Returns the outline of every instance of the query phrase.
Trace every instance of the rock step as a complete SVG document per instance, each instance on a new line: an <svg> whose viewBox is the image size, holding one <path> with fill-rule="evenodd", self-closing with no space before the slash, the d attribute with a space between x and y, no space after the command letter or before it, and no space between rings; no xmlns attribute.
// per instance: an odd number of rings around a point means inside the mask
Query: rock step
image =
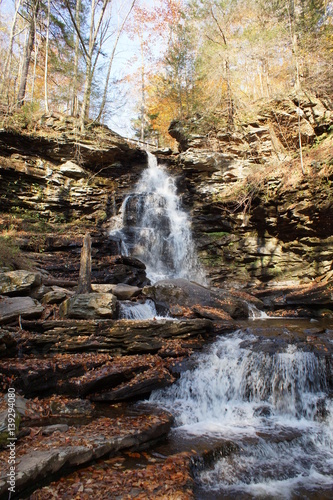
<svg viewBox="0 0 333 500"><path fill-rule="evenodd" d="M87 425L76 427L71 425L67 430L63 427L61 431L57 430L50 435L45 435L36 428L26 436L16 442L15 448L17 463L15 481L15 493L19 494L28 488L36 487L38 482L52 477L52 474L64 472L69 469L77 468L101 457L114 455L121 450L136 450L145 443L161 438L169 432L172 422L172 417L169 413L160 411L153 411L150 407L145 414L128 415L112 418L105 417L94 420ZM0 475L0 498L8 492L8 484L6 478L10 450L7 448L0 453L1 458Z"/></svg>
<svg viewBox="0 0 333 500"><path fill-rule="evenodd" d="M0 385L5 389L9 381L14 388L20 391L26 396L44 395L53 392L59 394L65 394L71 397L87 397L96 401L121 401L136 398L143 395L149 395L151 391L172 384L176 378L169 372L172 368L169 360L156 355L141 355L112 357L107 354L58 354L51 357L37 359L32 356L15 359L9 359L0 362ZM187 355L193 351L187 349Z"/></svg>
<svg viewBox="0 0 333 500"><path fill-rule="evenodd" d="M84 320L22 321L22 328L27 331L22 333L20 346L23 352L41 352L45 354L49 352L87 352L91 351L108 352L113 355L136 354L154 353L161 349L166 339L183 339L207 337L213 331L213 323L206 319L192 319L175 321L166 319L160 320L150 319L152 320Z"/></svg>

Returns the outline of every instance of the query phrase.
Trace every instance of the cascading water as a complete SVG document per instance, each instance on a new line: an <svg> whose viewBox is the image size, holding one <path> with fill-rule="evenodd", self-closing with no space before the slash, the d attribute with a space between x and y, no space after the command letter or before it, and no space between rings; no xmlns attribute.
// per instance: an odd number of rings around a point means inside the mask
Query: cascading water
<svg viewBox="0 0 333 500"><path fill-rule="evenodd" d="M119 307L120 308L119 315L120 319L142 320L147 319L160 317L157 312L155 304L152 300L148 300L144 303L138 303L127 301L120 302Z"/></svg>
<svg viewBox="0 0 333 500"><path fill-rule="evenodd" d="M148 152L148 167L143 173L133 193L127 196L123 203L119 216L111 233L119 236L122 243L122 252L126 255L130 255L136 257L145 263L148 277L152 282L169 278L184 278L204 284L206 280L204 274L198 263L191 232L190 224L187 214L181 208L174 180L163 167L158 165L156 158Z"/></svg>
<svg viewBox="0 0 333 500"><path fill-rule="evenodd" d="M188 440L204 436L212 441L221 440L232 440L238 450L217 460L214 465L198 472L197 480L199 484L197 499L232 499L264 498L268 499L315 498L328 498L333 486L333 405L328 396L326 363L311 352L304 352L291 345L283 352L268 353L255 351L255 337L241 332L220 339L205 353L196 355L196 367L181 374L179 381L170 388L154 392L149 400L174 412L176 419L175 438L184 437ZM307 496L309 492L319 491L324 496Z"/></svg>

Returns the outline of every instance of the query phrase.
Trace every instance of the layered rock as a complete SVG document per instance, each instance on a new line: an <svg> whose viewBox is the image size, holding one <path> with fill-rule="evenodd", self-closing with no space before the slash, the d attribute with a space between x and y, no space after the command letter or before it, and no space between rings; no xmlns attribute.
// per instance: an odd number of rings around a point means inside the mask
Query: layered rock
<svg viewBox="0 0 333 500"><path fill-rule="evenodd" d="M333 253L333 223L331 215L333 194L332 137L328 136L321 143L321 147L304 154L306 173L302 175L300 163L291 159L296 155L299 144L298 113L301 108L300 132L302 144L312 145L322 133L328 134L333 120L331 109L313 96L303 96L297 100L294 95L287 99L273 101L265 105L255 120L241 124L234 132L212 131L204 123L204 119L198 116L184 122L172 122L169 133L179 141L181 151L176 168L179 173L178 186L184 202L191 211L193 229L201 260L206 268L212 284L226 287L280 285L308 283L331 272Z"/></svg>
<svg viewBox="0 0 333 500"><path fill-rule="evenodd" d="M24 210L33 217L50 221L70 221L83 216L87 220L100 222L114 213L117 203L121 203L122 192L135 182L146 164L146 155L144 151L129 143L105 127L98 126L88 133L83 135L76 130L70 118L54 114L48 117L42 117L33 132L24 131L20 134L7 130L0 131L0 173L2 180L0 190L3 211L16 211Z"/></svg>
<svg viewBox="0 0 333 500"><path fill-rule="evenodd" d="M163 346L165 339L188 339L207 336L212 330L212 323L205 319L185 319L180 321L162 320L153 320L93 320L89 321L79 320L64 320L33 322L23 321L24 328L32 333L22 334L22 349L26 352L86 352L91 351L108 352L113 355L120 354L156 353Z"/></svg>

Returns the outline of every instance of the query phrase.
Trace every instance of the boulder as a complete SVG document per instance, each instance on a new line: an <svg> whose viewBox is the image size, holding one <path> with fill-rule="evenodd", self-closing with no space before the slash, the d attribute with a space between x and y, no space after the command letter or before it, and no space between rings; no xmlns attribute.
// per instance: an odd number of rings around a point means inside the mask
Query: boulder
<svg viewBox="0 0 333 500"><path fill-rule="evenodd" d="M79 179L87 177L87 172L81 167L73 162L68 160L68 161L63 164L59 167L61 174L67 177L75 179Z"/></svg>
<svg viewBox="0 0 333 500"><path fill-rule="evenodd" d="M88 293L84 294L75 295L62 303L59 310L60 317L63 317L79 319L83 319L114 318L116 313L116 305L117 299L112 293Z"/></svg>
<svg viewBox="0 0 333 500"><path fill-rule="evenodd" d="M234 319L241 318L247 318L249 314L249 303L251 303L260 309L263 307L261 301L247 294L241 294L238 292L227 291L215 288L209 289L201 285L182 279L169 279L160 281L150 286L143 287L143 294L152 299L159 305L165 307L170 308L170 306L178 306L187 308L187 314L189 307L193 312L195 316L200 315L206 317L213 315L215 320L219 314L217 310L222 310ZM204 316L204 308L209 308ZM225 319L228 317L223 317L222 313L219 319ZM212 307L216 311L211 311Z"/></svg>
<svg viewBox="0 0 333 500"><path fill-rule="evenodd" d="M0 324L8 323L17 319L21 316L24 318L29 318L31 319L40 317L44 309L42 305L36 300L29 297L0 297Z"/></svg>
<svg viewBox="0 0 333 500"><path fill-rule="evenodd" d="M66 291L56 290L52 290L44 295L41 301L45 304L58 304L64 301L67 297Z"/></svg>
<svg viewBox="0 0 333 500"><path fill-rule="evenodd" d="M41 274L39 273L23 270L18 270L14 271L11 271L0 274L0 295L8 295L12 296L17 295L28 295L32 288L38 287L41 283Z"/></svg>
<svg viewBox="0 0 333 500"><path fill-rule="evenodd" d="M127 300L140 294L142 289L136 286L133 286L122 283L116 284L92 284L92 290L99 293L111 293L116 296L118 300Z"/></svg>

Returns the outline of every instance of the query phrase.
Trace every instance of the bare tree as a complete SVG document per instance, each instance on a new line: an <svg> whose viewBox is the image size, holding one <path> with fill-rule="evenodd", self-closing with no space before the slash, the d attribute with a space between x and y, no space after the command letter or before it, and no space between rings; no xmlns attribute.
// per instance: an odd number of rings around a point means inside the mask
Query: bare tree
<svg viewBox="0 0 333 500"><path fill-rule="evenodd" d="M30 7L29 33L24 49L22 70L20 84L18 93L17 102L18 106L22 106L25 99L27 80L29 69L30 61L35 39L35 30L37 17L40 5L40 0L33 0Z"/></svg>
<svg viewBox="0 0 333 500"><path fill-rule="evenodd" d="M98 0L92 0L90 24L89 41L88 49L86 51L86 68L84 92L80 116L80 127L83 132L85 125L85 119L88 118L89 112L93 75L93 70L96 65L98 54L96 55L95 64L93 59L97 38L99 34L106 8L110 0L104 0L96 23L96 19Z"/></svg>
<svg viewBox="0 0 333 500"><path fill-rule="evenodd" d="M120 37L122 33L127 20L135 4L136 0L132 0L130 7L117 32L116 38L114 44L113 49L110 56L107 74L104 89L103 96L98 116L97 115L96 121L100 121L102 117L106 103L107 99L108 89L111 72L112 67L117 47Z"/></svg>
<svg viewBox="0 0 333 500"><path fill-rule="evenodd" d="M74 55L73 90L72 98L71 115L76 117L78 113L78 99L77 95L78 87L78 75L79 57L80 39L78 34L75 29L75 40ZM80 12L82 3L81 0L76 0L75 15L75 25L79 31L80 29Z"/></svg>
<svg viewBox="0 0 333 500"><path fill-rule="evenodd" d="M45 70L44 75L45 103L45 110L47 114L49 112L48 101L48 60L49 42L50 20L50 0L48 0L47 9L47 13L46 34L45 55Z"/></svg>

